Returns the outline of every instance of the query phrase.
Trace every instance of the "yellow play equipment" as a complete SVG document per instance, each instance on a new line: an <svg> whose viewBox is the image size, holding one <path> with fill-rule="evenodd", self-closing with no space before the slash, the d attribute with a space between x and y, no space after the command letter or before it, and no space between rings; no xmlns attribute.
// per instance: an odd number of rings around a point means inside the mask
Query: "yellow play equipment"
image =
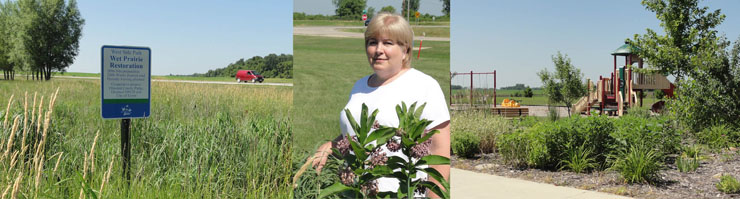
<svg viewBox="0 0 740 199"><path fill-rule="evenodd" d="M505 98L501 104L502 107L510 107L514 108L515 107L520 107L520 104L514 100L506 99Z"/></svg>

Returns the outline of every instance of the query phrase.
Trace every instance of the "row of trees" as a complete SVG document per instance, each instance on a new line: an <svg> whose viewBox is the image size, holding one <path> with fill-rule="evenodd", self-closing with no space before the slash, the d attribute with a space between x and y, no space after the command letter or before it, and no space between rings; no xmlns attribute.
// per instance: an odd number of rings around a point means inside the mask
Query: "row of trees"
<svg viewBox="0 0 740 199"><path fill-rule="evenodd" d="M282 54L278 55L274 54L270 54L264 57L255 56L246 60L242 59L230 64L226 67L212 70L202 74L198 73L192 75L194 76L217 77L234 77L238 70L253 70L259 72L266 78L293 78L293 56L289 54Z"/></svg>
<svg viewBox="0 0 740 199"><path fill-rule="evenodd" d="M367 7L366 2L366 0L334 0L332 1L336 8L335 13L338 18L342 19L351 20L360 19L363 13L362 12L367 8L367 14L369 18L372 18L376 11L374 7ZM400 14L403 16L413 16L415 12L419 11L420 1L418 0L403 0ZM448 18L450 14L450 0L439 0L443 2L443 7L442 11ZM391 6L386 6L381 8L380 12L385 12L396 13L396 9ZM431 18L431 15L427 14L429 18Z"/></svg>
<svg viewBox="0 0 740 199"><path fill-rule="evenodd" d="M14 79L15 71L22 71L32 75L33 79L44 80L50 80L52 72L57 71L65 72L68 66L72 64L79 51L79 41L82 34L82 27L84 23L75 0L70 0L66 3L62 0L19 0L13 1L0 2L0 33L4 36L0 37L0 67L3 71L5 79Z"/></svg>

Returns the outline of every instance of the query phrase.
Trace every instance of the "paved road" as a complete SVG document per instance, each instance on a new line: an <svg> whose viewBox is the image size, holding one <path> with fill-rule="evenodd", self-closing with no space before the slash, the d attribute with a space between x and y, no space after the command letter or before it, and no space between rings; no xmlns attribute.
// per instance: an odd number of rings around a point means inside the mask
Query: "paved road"
<svg viewBox="0 0 740 199"><path fill-rule="evenodd" d="M451 180L451 198L502 198L513 199L536 198L561 199L579 199L583 198L594 199L629 199L629 197L614 195L611 194L552 185L492 175L452 168L450 176Z"/></svg>
<svg viewBox="0 0 740 199"><path fill-rule="evenodd" d="M156 82L163 82L184 83L188 83L209 84L221 84L232 85L237 84L241 85L260 86L288 86L292 87L294 85L291 83L241 83L233 82L211 81L205 81L183 80L166 80L154 79L151 81ZM62 78L83 79L99 79L99 77L85 77L63 76L54 76L54 78Z"/></svg>
<svg viewBox="0 0 740 199"><path fill-rule="evenodd" d="M364 38L364 33L346 32L338 30L344 28L365 28L362 26L310 26L308 27L294 27L293 32L294 35L322 36L329 37L357 38ZM429 37L415 36L414 39L416 40L439 41L450 41L450 38L436 37ZM450 27L448 26L422 26L425 27Z"/></svg>

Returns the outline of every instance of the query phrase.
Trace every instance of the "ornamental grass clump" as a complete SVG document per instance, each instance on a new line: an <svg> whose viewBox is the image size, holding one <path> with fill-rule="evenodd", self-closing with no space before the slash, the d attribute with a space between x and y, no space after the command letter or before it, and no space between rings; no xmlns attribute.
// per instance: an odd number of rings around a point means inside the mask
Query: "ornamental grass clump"
<svg viewBox="0 0 740 199"><path fill-rule="evenodd" d="M396 110L399 121L399 127L387 127L379 125L375 119L378 109L368 115L368 107L363 103L359 125L355 120L348 109L345 112L356 136L345 136L337 142L332 150L339 159L339 180L321 191L319 198L335 195L345 198L409 198L414 197L415 193L424 193L425 188L444 198L449 198L449 184L437 170L427 166L449 164L449 158L437 155L430 155L431 137L439 131L435 130L429 131L424 130L432 121L419 118L426 104L416 107L416 102L407 108L406 104L396 105ZM377 180L383 177L399 179L399 188L394 192L379 192ZM395 152L400 151L409 158L405 159L397 156L388 156L380 148L384 145L391 151ZM426 179L415 179L418 172L424 172L441 184L442 187Z"/></svg>
<svg viewBox="0 0 740 199"><path fill-rule="evenodd" d="M724 193L730 194L735 193L740 193L740 183L737 179L730 175L722 175L720 179L720 181L716 186L718 190Z"/></svg>

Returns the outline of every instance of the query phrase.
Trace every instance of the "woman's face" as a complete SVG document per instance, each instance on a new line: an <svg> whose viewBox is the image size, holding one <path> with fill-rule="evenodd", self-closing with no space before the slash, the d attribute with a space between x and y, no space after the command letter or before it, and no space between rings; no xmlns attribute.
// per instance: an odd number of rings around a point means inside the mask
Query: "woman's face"
<svg viewBox="0 0 740 199"><path fill-rule="evenodd" d="M403 61L406 57L406 53L404 51L405 47L393 40L383 34L379 36L374 38L369 39L366 47L366 51L368 59L370 65L376 73L389 73L394 74L401 70L403 66Z"/></svg>

